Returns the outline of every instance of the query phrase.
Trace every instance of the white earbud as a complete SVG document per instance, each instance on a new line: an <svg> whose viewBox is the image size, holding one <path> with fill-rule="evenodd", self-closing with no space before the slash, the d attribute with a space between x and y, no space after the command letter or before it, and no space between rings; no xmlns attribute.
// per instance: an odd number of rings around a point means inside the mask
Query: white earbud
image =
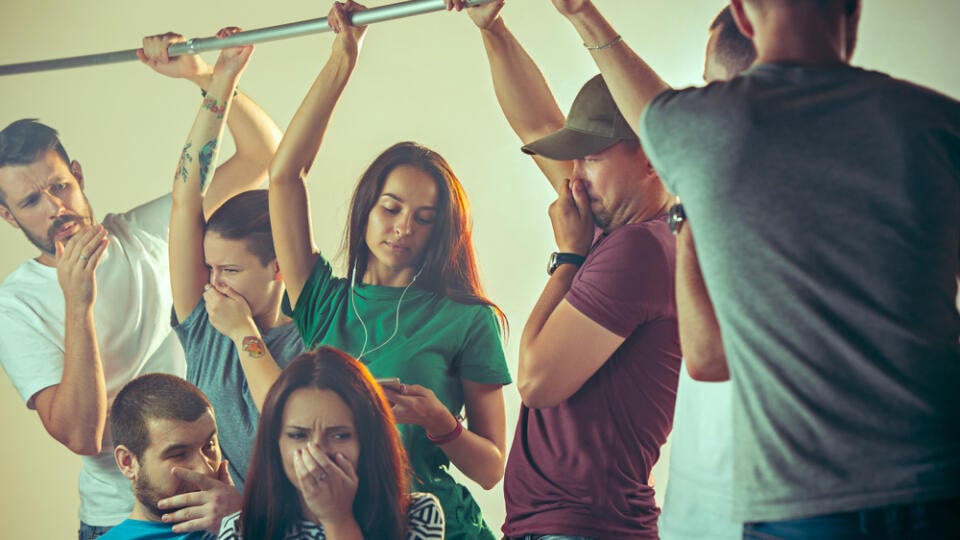
<svg viewBox="0 0 960 540"><path fill-rule="evenodd" d="M410 282L403 290L397 304L395 318L395 326L391 335L381 344L368 351L366 349L368 342L369 335L367 327L357 308L355 298L355 290L357 261L355 261L352 272L350 285L351 291L350 297L352 306L354 313L361 325L364 336L362 346L360 352L356 357L359 361L366 354L371 353L380 349L386 345L397 335L399 327L400 308L406 293L423 271L423 265L413 277Z"/></svg>

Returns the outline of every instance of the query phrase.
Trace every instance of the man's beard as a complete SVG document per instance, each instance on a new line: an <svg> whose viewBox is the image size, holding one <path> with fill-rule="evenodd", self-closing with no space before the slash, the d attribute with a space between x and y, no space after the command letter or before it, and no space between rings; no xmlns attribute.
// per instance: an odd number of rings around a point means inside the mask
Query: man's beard
<svg viewBox="0 0 960 540"><path fill-rule="evenodd" d="M17 220L19 227L28 240L36 247L44 253L52 257L56 257L56 242L55 237L58 231L63 225L72 221L78 222L82 230L85 226L89 226L93 224L92 211L88 201L84 198L86 205L86 216L78 214L66 214L56 219L48 230L44 238L34 234ZM65 244L73 236L62 239L61 243Z"/></svg>
<svg viewBox="0 0 960 540"><path fill-rule="evenodd" d="M169 494L163 493L154 486L150 480L145 468L141 468L137 476L134 481L133 487L134 495L147 512L159 521L164 512L158 506L159 501L175 494Z"/></svg>

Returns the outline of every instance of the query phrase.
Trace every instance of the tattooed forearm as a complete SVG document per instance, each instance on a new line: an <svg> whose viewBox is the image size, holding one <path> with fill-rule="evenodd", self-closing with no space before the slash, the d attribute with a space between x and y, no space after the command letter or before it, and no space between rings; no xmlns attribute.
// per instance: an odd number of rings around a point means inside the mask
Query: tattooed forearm
<svg viewBox="0 0 960 540"><path fill-rule="evenodd" d="M242 349L254 358L260 358L265 354L266 348L264 343L260 338L253 336L245 336L242 341Z"/></svg>
<svg viewBox="0 0 960 540"><path fill-rule="evenodd" d="M206 185L210 171L210 167L216 152L217 140L214 139L207 142L201 149L199 153L200 179L199 177L200 189L202 193Z"/></svg>
<svg viewBox="0 0 960 540"><path fill-rule="evenodd" d="M208 110L213 113L216 114L218 119L223 118L225 112L227 107L226 103L219 103L215 98L207 96L204 99L202 103L202 108Z"/></svg>
<svg viewBox="0 0 960 540"><path fill-rule="evenodd" d="M183 149L176 170L175 177L186 183L188 176L187 165L194 160L188 152L193 143L188 142Z"/></svg>

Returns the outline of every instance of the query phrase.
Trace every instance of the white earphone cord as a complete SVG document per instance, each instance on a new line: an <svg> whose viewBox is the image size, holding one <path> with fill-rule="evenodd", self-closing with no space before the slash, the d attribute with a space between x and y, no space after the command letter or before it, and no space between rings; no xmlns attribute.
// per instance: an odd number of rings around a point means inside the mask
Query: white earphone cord
<svg viewBox="0 0 960 540"><path fill-rule="evenodd" d="M382 348L390 342L398 334L399 324L400 308L403 300L409 288L413 285L417 278L423 272L423 267L414 275L410 283L404 289L401 294L397 304L395 318L395 326L391 335L383 343L367 352L366 348L368 343L369 334L365 323L358 311L355 300L356 268L355 263L351 277L351 303L354 313L361 325L364 336L362 346L360 352L356 357L359 361L365 355L376 351Z"/></svg>

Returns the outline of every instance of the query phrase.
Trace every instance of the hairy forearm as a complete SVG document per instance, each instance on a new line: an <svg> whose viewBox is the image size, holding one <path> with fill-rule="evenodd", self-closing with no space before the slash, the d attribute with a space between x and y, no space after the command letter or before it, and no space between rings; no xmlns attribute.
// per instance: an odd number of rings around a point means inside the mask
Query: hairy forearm
<svg viewBox="0 0 960 540"><path fill-rule="evenodd" d="M620 42L608 47L590 51L620 111L631 127L636 131L639 126L639 120L644 108L660 93L669 87L626 43ZM598 46L612 43L619 37L616 31L591 2L581 11L567 17L586 45Z"/></svg>
<svg viewBox="0 0 960 540"><path fill-rule="evenodd" d="M687 369L693 379L708 381L721 381L729 379L729 373L723 346L719 324L701 272L691 230L689 226L683 228L677 239L676 296L681 347Z"/></svg>
<svg viewBox="0 0 960 540"><path fill-rule="evenodd" d="M549 383L551 374L556 370L555 358L545 352L549 346L540 336L547 322L570 289L579 267L575 265L566 264L558 267L551 276L529 316L521 337L517 381L518 389L524 402L528 404L537 404L542 398L541 394L551 390Z"/></svg>
<svg viewBox="0 0 960 540"><path fill-rule="evenodd" d="M498 19L489 28L481 31L484 46L487 54L496 96L508 122L523 142L527 143L551 133L563 126L565 118L554 97L542 73L533 60L506 26L502 19Z"/></svg>
<svg viewBox="0 0 960 540"><path fill-rule="evenodd" d="M524 144L531 142L563 128L565 118L540 69L501 19L497 19L489 28L483 29L481 33L490 68L495 94L506 119L513 130ZM548 160L535 155L535 161L551 183L555 190L560 191L571 174L570 162Z"/></svg>
<svg viewBox="0 0 960 540"><path fill-rule="evenodd" d="M61 381L53 391L49 404L44 404L41 417L48 432L73 452L82 455L94 455L100 452L107 418L107 401L105 380L96 335L92 305L74 306L68 301L66 310L64 365Z"/></svg>

